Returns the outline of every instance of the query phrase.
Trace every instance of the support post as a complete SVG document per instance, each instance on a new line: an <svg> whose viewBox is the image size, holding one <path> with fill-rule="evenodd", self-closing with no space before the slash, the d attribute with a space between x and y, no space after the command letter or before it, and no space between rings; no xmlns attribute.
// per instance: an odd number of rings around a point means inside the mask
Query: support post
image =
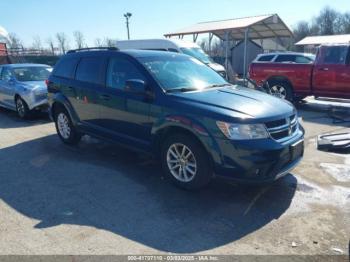
<svg viewBox="0 0 350 262"><path fill-rule="evenodd" d="M275 52L279 51L277 50L278 48L278 38L276 35L275 40L276 43L275 48Z"/></svg>
<svg viewBox="0 0 350 262"><path fill-rule="evenodd" d="M245 29L244 40L244 53L243 70L243 74L244 84L246 83L247 75L247 63L248 47L248 40L249 32L249 28L247 28Z"/></svg>
<svg viewBox="0 0 350 262"><path fill-rule="evenodd" d="M229 61L228 60L229 44L229 31L226 31L225 34L225 43L226 41L225 46L226 50L225 51L225 67L227 73L229 69L228 66Z"/></svg>
<svg viewBox="0 0 350 262"><path fill-rule="evenodd" d="M209 52L210 57L211 55L211 50L212 52L211 47L211 46L213 35L213 33L209 33L209 43L207 44L209 44L208 48Z"/></svg>

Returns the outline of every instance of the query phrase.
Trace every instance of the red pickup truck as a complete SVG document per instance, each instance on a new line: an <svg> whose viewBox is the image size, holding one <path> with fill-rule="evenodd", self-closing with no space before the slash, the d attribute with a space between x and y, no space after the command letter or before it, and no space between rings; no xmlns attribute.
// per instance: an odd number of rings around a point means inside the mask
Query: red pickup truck
<svg viewBox="0 0 350 262"><path fill-rule="evenodd" d="M294 61L289 61L286 59L276 59L277 53L269 56L264 54L264 58L258 58L252 62L249 68L249 76L258 86L266 85L272 94L291 101L297 101L311 95L317 97L350 98L350 44L348 45L332 45L322 46L319 48L314 62L307 59L302 59L301 55ZM284 53L285 56L292 56L288 53Z"/></svg>

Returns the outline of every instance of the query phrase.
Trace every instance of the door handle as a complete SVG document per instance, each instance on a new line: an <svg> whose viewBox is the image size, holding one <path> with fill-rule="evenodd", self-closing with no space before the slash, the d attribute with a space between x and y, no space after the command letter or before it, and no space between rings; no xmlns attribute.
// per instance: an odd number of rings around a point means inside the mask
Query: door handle
<svg viewBox="0 0 350 262"><path fill-rule="evenodd" d="M100 99L108 101L106 100L110 100L111 97L108 95L100 95L100 97L99 95Z"/></svg>
<svg viewBox="0 0 350 262"><path fill-rule="evenodd" d="M329 71L329 68L325 68L327 67L323 68L319 68L320 71Z"/></svg>

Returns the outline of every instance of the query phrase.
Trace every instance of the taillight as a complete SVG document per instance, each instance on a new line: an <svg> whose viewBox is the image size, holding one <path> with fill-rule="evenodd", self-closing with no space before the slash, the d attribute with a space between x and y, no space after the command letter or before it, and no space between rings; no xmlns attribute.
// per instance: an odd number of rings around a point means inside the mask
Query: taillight
<svg viewBox="0 0 350 262"><path fill-rule="evenodd" d="M49 83L49 80L47 78L45 81L46 86L48 87Z"/></svg>

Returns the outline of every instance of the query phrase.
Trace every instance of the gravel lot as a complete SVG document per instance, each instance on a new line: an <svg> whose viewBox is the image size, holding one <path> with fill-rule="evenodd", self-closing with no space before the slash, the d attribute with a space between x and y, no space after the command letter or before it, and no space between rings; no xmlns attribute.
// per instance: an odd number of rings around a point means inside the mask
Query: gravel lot
<svg viewBox="0 0 350 262"><path fill-rule="evenodd" d="M289 175L272 185L261 187L249 187L218 180L200 192L188 192L175 188L164 179L157 164L146 157L94 139L87 137L76 147L65 146L58 139L53 124L44 115L25 121L18 119L14 113L0 108L0 254L154 254L163 253L242 254L349 254L350 218L350 154L338 154L316 151L316 136L322 133L349 130L350 123L333 124L326 111L327 106L311 102L298 108L306 130L306 148L305 157L300 166Z"/></svg>

